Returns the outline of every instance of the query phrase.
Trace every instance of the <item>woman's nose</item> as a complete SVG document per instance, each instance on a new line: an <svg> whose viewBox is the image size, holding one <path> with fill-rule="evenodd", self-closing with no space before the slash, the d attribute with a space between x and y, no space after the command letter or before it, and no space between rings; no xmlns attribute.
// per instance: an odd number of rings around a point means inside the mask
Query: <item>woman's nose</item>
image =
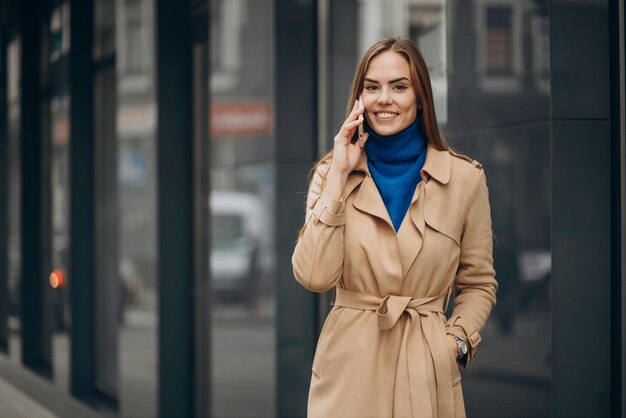
<svg viewBox="0 0 626 418"><path fill-rule="evenodd" d="M387 92L383 89L377 99L377 102L380 104L390 104L391 102L391 98Z"/></svg>

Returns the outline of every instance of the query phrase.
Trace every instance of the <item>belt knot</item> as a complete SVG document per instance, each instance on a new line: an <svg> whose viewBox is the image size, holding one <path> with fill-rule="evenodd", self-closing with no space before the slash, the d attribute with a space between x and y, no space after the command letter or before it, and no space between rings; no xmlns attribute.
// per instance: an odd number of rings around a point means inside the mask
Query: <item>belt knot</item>
<svg viewBox="0 0 626 418"><path fill-rule="evenodd" d="M408 307L410 303L414 300L413 297L388 295L383 298L376 312L378 317L378 325L381 330L390 330L397 322L400 317Z"/></svg>

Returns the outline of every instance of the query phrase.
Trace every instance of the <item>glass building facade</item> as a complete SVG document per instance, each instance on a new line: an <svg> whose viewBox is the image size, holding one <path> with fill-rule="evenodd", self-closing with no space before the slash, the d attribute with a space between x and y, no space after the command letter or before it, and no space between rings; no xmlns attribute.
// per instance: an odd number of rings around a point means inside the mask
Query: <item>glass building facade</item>
<svg viewBox="0 0 626 418"><path fill-rule="evenodd" d="M17 385L14 370L32 370L53 389L102 416L305 417L311 363L321 325L331 306L332 294L309 294L292 277L291 256L304 215L307 175L316 160L327 153L344 118L350 83L360 56L376 40L390 36L408 37L419 47L429 67L438 122L449 146L483 163L490 191L499 300L483 332L478 357L462 375L467 415L473 417L623 416L626 406L626 273L626 197L624 1L506 0L164 0L27 0L0 2L0 376ZM63 403L26 387L25 393L63 417Z"/></svg>

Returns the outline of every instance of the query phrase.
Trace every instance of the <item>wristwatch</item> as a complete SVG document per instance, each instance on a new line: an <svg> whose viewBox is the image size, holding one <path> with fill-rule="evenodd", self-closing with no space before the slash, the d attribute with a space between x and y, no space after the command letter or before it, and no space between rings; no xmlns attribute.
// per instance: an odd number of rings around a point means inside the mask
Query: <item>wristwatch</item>
<svg viewBox="0 0 626 418"><path fill-rule="evenodd" d="M457 359L459 359L463 357L467 354L468 350L468 347L466 342L460 338L453 334L447 334L452 336L456 342L458 356L457 354Z"/></svg>

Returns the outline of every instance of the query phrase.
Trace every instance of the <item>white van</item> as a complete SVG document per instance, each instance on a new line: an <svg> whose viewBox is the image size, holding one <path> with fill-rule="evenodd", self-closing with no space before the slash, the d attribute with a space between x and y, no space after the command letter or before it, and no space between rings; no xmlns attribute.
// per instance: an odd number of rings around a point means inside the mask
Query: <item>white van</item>
<svg viewBox="0 0 626 418"><path fill-rule="evenodd" d="M254 304L259 292L261 276L260 257L264 212L259 198L255 194L240 192L233 192L213 191L210 195L211 227L211 247L210 262L213 297L226 301L236 300L250 305Z"/></svg>

